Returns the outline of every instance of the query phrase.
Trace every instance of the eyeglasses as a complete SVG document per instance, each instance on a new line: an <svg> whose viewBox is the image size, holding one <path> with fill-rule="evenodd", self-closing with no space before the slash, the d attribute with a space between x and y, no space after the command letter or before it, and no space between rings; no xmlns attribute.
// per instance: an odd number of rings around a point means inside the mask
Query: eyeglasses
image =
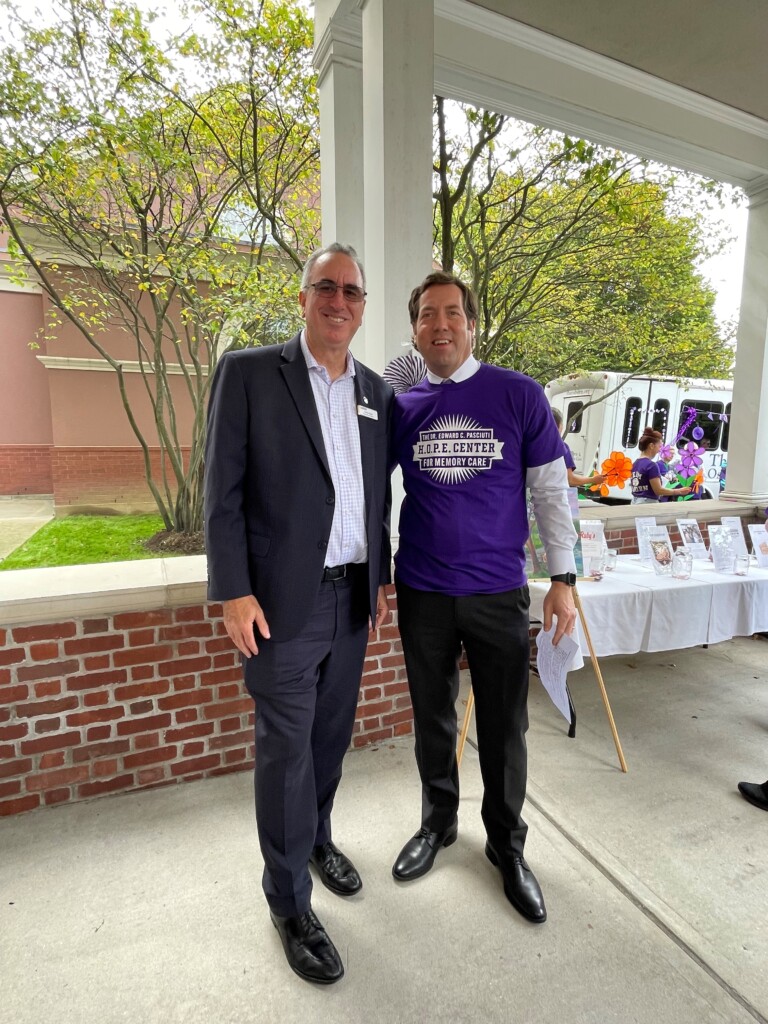
<svg viewBox="0 0 768 1024"><path fill-rule="evenodd" d="M341 285L329 280L322 280L315 283L310 283L305 287L314 289L317 295L324 298L331 298L336 295L337 291L340 289L345 300L349 302L356 303L362 302L365 298L367 294L363 289L355 285Z"/></svg>

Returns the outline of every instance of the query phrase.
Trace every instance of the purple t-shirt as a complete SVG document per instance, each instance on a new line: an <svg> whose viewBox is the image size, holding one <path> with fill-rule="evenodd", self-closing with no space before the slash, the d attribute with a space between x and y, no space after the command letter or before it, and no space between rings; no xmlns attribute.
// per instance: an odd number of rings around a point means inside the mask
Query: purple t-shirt
<svg viewBox="0 0 768 1024"><path fill-rule="evenodd" d="M575 462L570 448L567 443L563 442L565 467L575 472L576 468Z"/></svg>
<svg viewBox="0 0 768 1024"><path fill-rule="evenodd" d="M646 457L642 457L633 462L631 478L631 489L633 497L658 499L650 484L651 479L661 478L661 471L659 465Z"/></svg>
<svg viewBox="0 0 768 1024"><path fill-rule="evenodd" d="M413 588L456 596L483 593L498 593L525 585L525 543L529 534L525 491L527 469L547 464L563 457L563 444L541 386L526 375L483 363L476 373L466 380L435 385L425 381L395 399L392 440L393 460L402 466L406 496L401 509L399 549L395 559L399 579Z"/></svg>

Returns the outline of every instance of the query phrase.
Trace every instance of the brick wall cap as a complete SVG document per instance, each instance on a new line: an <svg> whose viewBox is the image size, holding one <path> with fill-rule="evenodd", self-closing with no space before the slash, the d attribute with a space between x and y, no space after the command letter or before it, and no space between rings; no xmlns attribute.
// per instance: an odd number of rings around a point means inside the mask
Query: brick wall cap
<svg viewBox="0 0 768 1024"><path fill-rule="evenodd" d="M2 574L2 598L0 602L0 622L5 626L59 621L135 611L147 611L165 607L179 607L204 603L206 599L206 560L204 555L39 569L8 570Z"/></svg>

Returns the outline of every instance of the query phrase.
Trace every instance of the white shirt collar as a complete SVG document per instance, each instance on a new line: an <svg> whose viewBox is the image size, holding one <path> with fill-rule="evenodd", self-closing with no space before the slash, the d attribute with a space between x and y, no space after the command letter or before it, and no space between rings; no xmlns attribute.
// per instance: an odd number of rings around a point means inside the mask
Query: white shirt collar
<svg viewBox="0 0 768 1024"><path fill-rule="evenodd" d="M432 384L442 384L449 380L458 383L468 379L476 373L479 369L481 364L471 353L462 365L448 378L443 378L427 370L427 379Z"/></svg>
<svg viewBox="0 0 768 1024"><path fill-rule="evenodd" d="M300 344L308 368L327 372L323 366L317 361L311 352L307 343L305 328L300 332ZM350 351L347 349L346 358L346 368L342 377L355 377L356 373L354 359Z"/></svg>

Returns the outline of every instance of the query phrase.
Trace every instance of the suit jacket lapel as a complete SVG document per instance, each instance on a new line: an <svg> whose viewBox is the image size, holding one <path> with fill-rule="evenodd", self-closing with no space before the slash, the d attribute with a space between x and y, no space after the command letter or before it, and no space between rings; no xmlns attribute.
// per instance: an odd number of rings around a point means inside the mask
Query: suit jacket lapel
<svg viewBox="0 0 768 1024"><path fill-rule="evenodd" d="M310 381L308 369L300 345L300 335L296 336L284 346L282 356L284 361L280 368L287 386L319 458L326 472L330 478L330 471L324 444L320 422Z"/></svg>
<svg viewBox="0 0 768 1024"><path fill-rule="evenodd" d="M358 426L360 435L362 470L366 510L370 510L375 466L375 459L374 440L378 425L377 421L358 414ZM363 367L355 360L355 383L356 405L375 410L372 383L368 378Z"/></svg>

